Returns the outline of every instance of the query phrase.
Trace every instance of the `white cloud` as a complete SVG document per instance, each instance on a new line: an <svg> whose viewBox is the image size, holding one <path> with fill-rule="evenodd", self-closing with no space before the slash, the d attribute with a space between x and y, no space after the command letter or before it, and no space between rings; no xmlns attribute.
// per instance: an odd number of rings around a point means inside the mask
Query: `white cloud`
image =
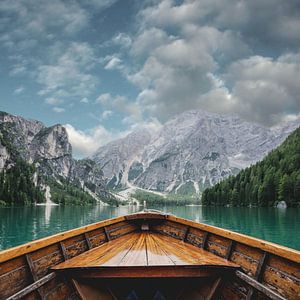
<svg viewBox="0 0 300 300"><path fill-rule="evenodd" d="M65 109L60 107L53 107L53 111L57 113L61 113L65 112Z"/></svg>
<svg viewBox="0 0 300 300"><path fill-rule="evenodd" d="M56 58L56 62L52 64L46 64L38 66L37 76L37 80L44 88L39 93L40 95L51 94L57 97L62 90L66 96L86 96L92 93L98 80L95 76L89 73L94 66L96 61L93 50L87 43L76 43L74 42L69 45L64 53Z"/></svg>
<svg viewBox="0 0 300 300"><path fill-rule="evenodd" d="M112 38L112 42L117 45L120 45L122 47L127 48L131 46L132 40L130 36L124 33L119 33Z"/></svg>
<svg viewBox="0 0 300 300"><path fill-rule="evenodd" d="M113 111L109 110L106 110L102 112L101 117L104 121L105 120L109 118L109 117L113 115Z"/></svg>
<svg viewBox="0 0 300 300"><path fill-rule="evenodd" d="M105 93L100 95L99 95L96 100L96 103L104 105L110 104L108 103L112 102L113 99L111 95L109 94L111 93Z"/></svg>
<svg viewBox="0 0 300 300"><path fill-rule="evenodd" d="M26 70L26 67L24 65L20 64L17 64L13 66L9 73L10 76L14 76L22 74L24 74Z"/></svg>
<svg viewBox="0 0 300 300"><path fill-rule="evenodd" d="M164 30L157 28L153 27L153 28L146 29L142 31L134 38L130 52L133 56L146 56L150 54L151 54L152 50L153 50L162 45L164 45L171 41L174 37L170 37Z"/></svg>
<svg viewBox="0 0 300 300"><path fill-rule="evenodd" d="M20 86L16 88L13 93L17 95L23 93L23 91L26 89L22 86Z"/></svg>
<svg viewBox="0 0 300 300"><path fill-rule="evenodd" d="M110 57L104 68L104 69L109 70L121 69L123 68L122 64L122 60L119 58L115 56L111 56L113 57Z"/></svg>
<svg viewBox="0 0 300 300"><path fill-rule="evenodd" d="M300 92L299 79L300 70L299 53L295 54L290 53L282 56L277 59L259 56L255 56L234 62L228 69L227 73L224 77L227 84L232 86L232 97L234 97L236 102L234 110L245 118L269 125L272 125L283 120L289 115L298 114L300 111L300 105L299 96Z"/></svg>
<svg viewBox="0 0 300 300"><path fill-rule="evenodd" d="M45 99L45 103L51 105L58 105L63 103L63 100L58 98L50 97L49 97Z"/></svg>
<svg viewBox="0 0 300 300"><path fill-rule="evenodd" d="M87 97L85 97L80 100L81 103L85 103L85 104L89 103L89 101Z"/></svg>
<svg viewBox="0 0 300 300"><path fill-rule="evenodd" d="M115 132L109 131L104 127L100 125L96 127L86 131L77 130L71 124L66 124L65 127L69 136L69 140L72 146L74 155L78 158L85 157L92 155L100 146L102 146L115 139L125 136L129 132L125 132L117 131Z"/></svg>

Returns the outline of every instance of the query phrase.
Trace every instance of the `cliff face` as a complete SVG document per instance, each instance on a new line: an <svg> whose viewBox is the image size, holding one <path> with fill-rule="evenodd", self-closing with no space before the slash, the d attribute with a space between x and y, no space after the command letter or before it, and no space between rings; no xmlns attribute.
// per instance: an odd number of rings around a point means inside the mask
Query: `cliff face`
<svg viewBox="0 0 300 300"><path fill-rule="evenodd" d="M184 112L176 116L165 124L159 131L154 133L136 132L120 140L114 141L99 149L92 158L103 168L104 176L110 185L134 185L145 189L165 192L184 193L188 191L192 193L203 191L207 187L212 186L221 180L260 160L269 152L281 144L288 135L300 125L300 119L285 124L274 128L267 128L258 124L247 122L235 116L221 115L198 110Z"/></svg>
<svg viewBox="0 0 300 300"><path fill-rule="evenodd" d="M20 158L30 164L34 164L36 168L38 182L43 185L50 179L55 181L66 180L81 188L91 188L100 196L106 193L102 170L92 162L88 160L75 160L72 156L72 148L65 128L59 124L49 127L44 126L41 122L33 120L27 120L21 117L8 114L0 111L0 170L8 169L14 165L16 160Z"/></svg>

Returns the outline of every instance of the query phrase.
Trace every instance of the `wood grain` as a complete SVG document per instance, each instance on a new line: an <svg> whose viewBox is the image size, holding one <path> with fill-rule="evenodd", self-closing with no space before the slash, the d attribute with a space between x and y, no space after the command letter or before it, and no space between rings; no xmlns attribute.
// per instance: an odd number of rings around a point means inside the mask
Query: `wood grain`
<svg viewBox="0 0 300 300"><path fill-rule="evenodd" d="M274 254L288 259L295 262L300 263L300 251L299 251L286 247L273 243L256 238L245 235L228 230L219 228L214 226L208 225L202 223L198 223L188 220L176 217L172 215L167 215L166 218L171 221L190 226L205 231L236 241L243 244L263 250Z"/></svg>
<svg viewBox="0 0 300 300"><path fill-rule="evenodd" d="M0 252L0 263L8 260L31 252L45 247L60 241L66 240L67 239L89 231L120 222L125 220L124 216L115 218L95 223L85 226L57 234L28 243L15 247L5 250Z"/></svg>
<svg viewBox="0 0 300 300"><path fill-rule="evenodd" d="M228 261L209 252L173 238L150 232L143 232L139 233L134 233L117 239L100 246L53 267L54 270L59 270L71 268L86 268L105 267L128 266L167 266L174 265L191 266L214 266L232 268L238 268L238 265Z"/></svg>

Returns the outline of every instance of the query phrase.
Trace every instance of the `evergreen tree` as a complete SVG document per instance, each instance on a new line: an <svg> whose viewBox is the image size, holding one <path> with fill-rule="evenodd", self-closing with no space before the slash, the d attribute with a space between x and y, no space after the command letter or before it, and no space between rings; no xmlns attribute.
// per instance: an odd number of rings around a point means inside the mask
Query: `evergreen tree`
<svg viewBox="0 0 300 300"><path fill-rule="evenodd" d="M244 169L236 176L231 176L227 179L219 183L213 187L205 190L202 196L202 203L205 205L227 205L228 203L234 206L272 206L278 201L286 201L288 206L300 205L300 128L297 128L286 140L282 145L268 154L265 159L248 168Z"/></svg>

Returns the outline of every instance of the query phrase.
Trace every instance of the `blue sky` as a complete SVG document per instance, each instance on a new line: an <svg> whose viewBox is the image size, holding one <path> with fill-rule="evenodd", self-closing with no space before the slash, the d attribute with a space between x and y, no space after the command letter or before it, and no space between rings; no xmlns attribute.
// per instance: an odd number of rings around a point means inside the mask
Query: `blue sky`
<svg viewBox="0 0 300 300"><path fill-rule="evenodd" d="M202 109L219 113L236 114L245 119L269 126L298 117L300 113L300 5L298 0L253 0L249 1L231 0L188 0L184 1L156 0L135 1L131 0L93 0L89 1L69 0L0 0L0 109L8 112L43 121L47 125L58 123L66 125L75 154L79 157L89 155L100 146L139 127L158 128L172 116L188 109Z"/></svg>

